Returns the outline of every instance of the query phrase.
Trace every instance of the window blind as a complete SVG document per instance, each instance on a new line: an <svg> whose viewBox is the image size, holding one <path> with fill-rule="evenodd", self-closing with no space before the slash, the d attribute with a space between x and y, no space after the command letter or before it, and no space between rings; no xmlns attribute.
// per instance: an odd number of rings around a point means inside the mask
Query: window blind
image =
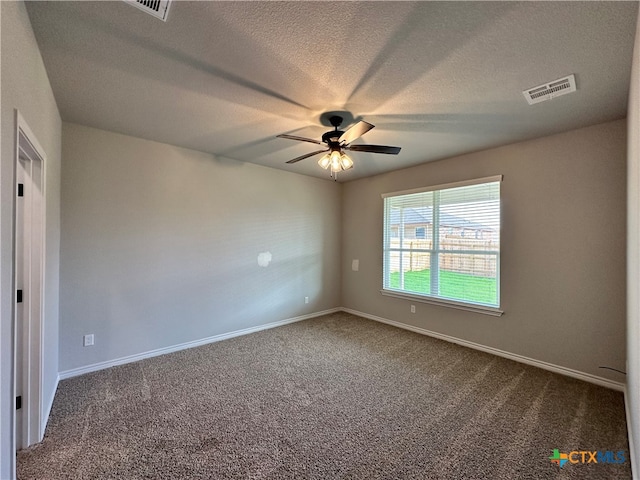
<svg viewBox="0 0 640 480"><path fill-rule="evenodd" d="M500 176L384 195L383 290L432 298L499 308L500 222Z"/></svg>

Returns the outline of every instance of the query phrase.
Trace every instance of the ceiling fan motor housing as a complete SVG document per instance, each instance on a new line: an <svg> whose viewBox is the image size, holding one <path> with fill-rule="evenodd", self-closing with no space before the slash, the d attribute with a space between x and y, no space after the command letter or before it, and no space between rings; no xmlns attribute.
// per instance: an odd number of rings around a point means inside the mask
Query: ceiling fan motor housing
<svg viewBox="0 0 640 480"><path fill-rule="evenodd" d="M331 131L327 132L322 135L322 141L327 144L331 147L332 147L334 143L337 147L339 144L338 140L340 137L345 132L338 130L334 130L336 131Z"/></svg>

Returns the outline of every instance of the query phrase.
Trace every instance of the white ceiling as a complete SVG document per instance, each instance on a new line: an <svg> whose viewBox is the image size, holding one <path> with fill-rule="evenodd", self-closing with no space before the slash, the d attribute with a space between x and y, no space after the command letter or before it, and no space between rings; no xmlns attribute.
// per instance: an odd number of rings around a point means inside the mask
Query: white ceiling
<svg viewBox="0 0 640 480"><path fill-rule="evenodd" d="M355 168L340 174L339 180L346 181L448 157L625 117L638 3L627 2L173 2L166 23L120 1L100 2L29 2L27 7L63 120L207 152L221 156L328 179L328 173L317 165L319 155L288 166L286 160L320 149L311 144L276 138L276 134L287 133L319 139L330 127L320 124L323 111L344 110L377 126L355 143L402 146L399 156L352 152ZM576 75L577 92L529 107L521 91L572 73Z"/></svg>

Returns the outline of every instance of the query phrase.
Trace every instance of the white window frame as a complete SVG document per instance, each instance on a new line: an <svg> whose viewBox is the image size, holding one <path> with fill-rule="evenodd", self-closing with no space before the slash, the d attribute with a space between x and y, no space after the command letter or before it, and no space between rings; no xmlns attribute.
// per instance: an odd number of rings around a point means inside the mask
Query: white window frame
<svg viewBox="0 0 640 480"><path fill-rule="evenodd" d="M432 304L496 316L500 316L505 312L497 307L477 303L453 300L430 295L410 292L390 288L388 284L388 275L386 270L390 262L390 255L392 251L402 252L407 250L400 248L389 248L390 232L383 231L383 287L381 291L383 295L419 302ZM502 175L493 176L408 190L381 194L383 201L388 198L427 192L437 192L448 189L502 181ZM498 304L500 304L500 251L464 250L456 250L455 253L489 254L496 255L497 267L497 273ZM433 244L431 249L414 249L413 252L425 252L435 256L435 262L437 268L437 255L440 251L438 247L437 222L437 216L434 215ZM388 211L384 207L383 230L386 228ZM436 275L432 274L431 279L432 284L438 281L436 267ZM438 208L436 200L434 210Z"/></svg>

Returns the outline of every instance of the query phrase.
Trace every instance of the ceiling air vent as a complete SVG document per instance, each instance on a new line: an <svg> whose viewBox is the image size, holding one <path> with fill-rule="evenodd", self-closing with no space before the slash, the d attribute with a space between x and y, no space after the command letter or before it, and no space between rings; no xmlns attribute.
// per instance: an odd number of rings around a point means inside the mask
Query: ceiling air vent
<svg viewBox="0 0 640 480"><path fill-rule="evenodd" d="M523 94L530 105L553 99L553 98L567 94L576 91L575 76L572 74L569 76L541 85L523 91Z"/></svg>
<svg viewBox="0 0 640 480"><path fill-rule="evenodd" d="M171 0L124 0L125 2L130 4L164 21L166 21L169 8Z"/></svg>

